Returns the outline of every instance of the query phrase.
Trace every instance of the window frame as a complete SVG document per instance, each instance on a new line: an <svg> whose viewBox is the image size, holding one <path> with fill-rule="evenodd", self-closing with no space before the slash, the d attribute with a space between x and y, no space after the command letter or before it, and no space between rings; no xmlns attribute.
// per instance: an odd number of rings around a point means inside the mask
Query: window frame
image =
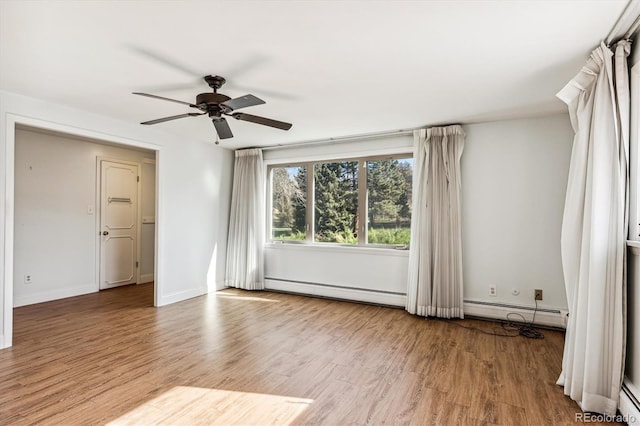
<svg viewBox="0 0 640 426"><path fill-rule="evenodd" d="M301 161L270 162L266 167L267 178L266 199L266 242L270 244L297 244L327 246L371 248L398 250L408 250L410 245L392 244L374 244L368 243L368 203L367 172L366 162L373 161L414 158L412 150L408 150L395 153L360 156L335 157ZM328 242L315 242L315 172L314 168L316 164L343 162L354 161L358 163L358 207L356 215L360 218L358 228L358 244L348 244ZM305 240L279 240L273 238L273 210L272 202L273 168L287 168L290 167L307 167L307 177L305 223Z"/></svg>

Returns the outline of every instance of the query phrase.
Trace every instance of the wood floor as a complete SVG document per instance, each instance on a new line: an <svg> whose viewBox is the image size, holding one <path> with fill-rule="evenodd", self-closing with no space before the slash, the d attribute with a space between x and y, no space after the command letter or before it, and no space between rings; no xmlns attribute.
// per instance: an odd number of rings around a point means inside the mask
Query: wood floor
<svg viewBox="0 0 640 426"><path fill-rule="evenodd" d="M334 425L357 424L482 424L533 425L574 424L579 409L554 383L560 371L563 333L545 330L543 340L491 336L462 326L502 332L494 323L468 320L456 321L425 320L395 309L274 293L227 290L157 309L152 306L152 285L125 287L73 298L14 309L14 347L0 351L0 424L84 424L315 424Z"/></svg>

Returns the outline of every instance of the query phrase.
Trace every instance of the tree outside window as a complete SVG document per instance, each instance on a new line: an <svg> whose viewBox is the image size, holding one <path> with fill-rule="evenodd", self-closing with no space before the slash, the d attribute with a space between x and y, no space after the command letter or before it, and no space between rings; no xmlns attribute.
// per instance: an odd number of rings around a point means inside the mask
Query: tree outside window
<svg viewBox="0 0 640 426"><path fill-rule="evenodd" d="M303 163L299 165L271 166L271 218L272 240L346 244L351 245L381 245L408 246L410 239L413 158L409 155L396 155L383 158L362 158L327 162Z"/></svg>
<svg viewBox="0 0 640 426"><path fill-rule="evenodd" d="M272 170L272 183L271 187L272 201L272 233L271 238L275 240L305 240L306 234L306 167L295 166L297 167L274 167Z"/></svg>
<svg viewBox="0 0 640 426"><path fill-rule="evenodd" d="M368 210L367 243L374 244L408 245L410 240L411 200L413 158L405 158L401 159L367 160L367 190Z"/></svg>

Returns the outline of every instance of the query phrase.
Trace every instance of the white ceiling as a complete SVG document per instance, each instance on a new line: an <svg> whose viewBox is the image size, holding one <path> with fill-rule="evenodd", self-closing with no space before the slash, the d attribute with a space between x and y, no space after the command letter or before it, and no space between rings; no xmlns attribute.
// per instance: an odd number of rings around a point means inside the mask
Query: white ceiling
<svg viewBox="0 0 640 426"><path fill-rule="evenodd" d="M210 90L201 77L212 73L226 77L228 82L220 91L232 97L252 93L267 102L242 111L294 123L289 132L231 119L230 125L236 137L221 142L228 148L271 145L446 123L464 123L552 113L566 110L554 95L581 68L592 49L605 38L626 6L627 0L433 1L26 1L0 0L0 89L43 99L134 123L189 112L188 106L131 95L131 91L142 91L194 103L196 94ZM216 139L213 126L206 117L194 117L154 125L170 132L206 142Z"/></svg>

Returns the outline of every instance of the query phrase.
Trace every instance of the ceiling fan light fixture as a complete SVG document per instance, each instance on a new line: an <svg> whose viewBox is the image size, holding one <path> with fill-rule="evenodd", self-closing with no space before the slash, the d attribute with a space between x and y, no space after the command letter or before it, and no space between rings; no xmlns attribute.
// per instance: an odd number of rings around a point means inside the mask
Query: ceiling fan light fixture
<svg viewBox="0 0 640 426"><path fill-rule="evenodd" d="M219 139L225 139L233 137L233 135L227 121L222 115L230 116L237 119L284 130L289 130L292 124L249 114L233 112L239 109L262 104L265 104L265 101L253 95L249 94L235 98L231 98L216 91L227 81L223 77L208 75L203 78L213 90L213 92L202 93L197 95L195 104L150 94L138 92L133 92L133 94L188 105L189 107L198 109L202 113L189 113L153 120L142 122L141 124L149 125L182 118L207 114L211 118L217 133L216 144L219 144Z"/></svg>

